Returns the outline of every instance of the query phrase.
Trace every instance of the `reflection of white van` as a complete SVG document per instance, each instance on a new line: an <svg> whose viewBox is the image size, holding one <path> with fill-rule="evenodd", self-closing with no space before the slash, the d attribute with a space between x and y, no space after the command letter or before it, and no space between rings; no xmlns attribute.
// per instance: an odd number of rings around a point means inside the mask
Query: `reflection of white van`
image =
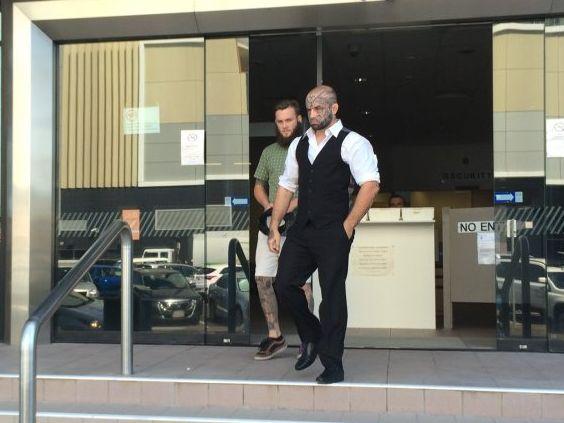
<svg viewBox="0 0 564 423"><path fill-rule="evenodd" d="M161 263L172 263L174 260L175 250L171 248L150 248L144 250L141 258L134 258L133 261L135 263L160 262Z"/></svg>

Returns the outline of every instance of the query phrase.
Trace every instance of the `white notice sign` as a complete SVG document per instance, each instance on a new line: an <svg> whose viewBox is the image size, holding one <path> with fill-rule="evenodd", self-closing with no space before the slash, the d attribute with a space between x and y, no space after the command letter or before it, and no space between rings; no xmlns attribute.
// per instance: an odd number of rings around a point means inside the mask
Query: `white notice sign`
<svg viewBox="0 0 564 423"><path fill-rule="evenodd" d="M495 232L495 225L493 221L470 221L468 222L458 222L457 225L458 233L470 233L491 232Z"/></svg>
<svg viewBox="0 0 564 423"><path fill-rule="evenodd" d="M478 264L485 265L491 265L495 264L495 233L491 232L483 232L481 233L477 233L477 250Z"/></svg>
<svg viewBox="0 0 564 423"><path fill-rule="evenodd" d="M205 130L181 130L181 166L194 165L204 165L205 161L204 154L204 146Z"/></svg>
<svg viewBox="0 0 564 423"><path fill-rule="evenodd" d="M547 157L564 157L564 119L546 119L546 137L547 141L546 150Z"/></svg>
<svg viewBox="0 0 564 423"><path fill-rule="evenodd" d="M158 106L154 107L136 108L123 108L123 130L125 135L139 134L158 133L160 132L160 111Z"/></svg>

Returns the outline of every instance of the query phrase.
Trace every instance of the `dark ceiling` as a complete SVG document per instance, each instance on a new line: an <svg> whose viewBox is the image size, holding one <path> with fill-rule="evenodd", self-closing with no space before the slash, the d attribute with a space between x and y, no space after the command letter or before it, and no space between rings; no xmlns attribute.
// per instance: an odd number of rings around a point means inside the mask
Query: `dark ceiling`
<svg viewBox="0 0 564 423"><path fill-rule="evenodd" d="M337 89L343 123L379 143L394 144L459 144L492 143L492 78L491 25L486 25L434 27L383 31L332 32L323 35L323 81ZM251 122L272 120L272 106L276 100L286 97L296 97L302 104L307 91L316 84L316 38L314 33L273 37L252 37L250 44L250 90Z"/></svg>

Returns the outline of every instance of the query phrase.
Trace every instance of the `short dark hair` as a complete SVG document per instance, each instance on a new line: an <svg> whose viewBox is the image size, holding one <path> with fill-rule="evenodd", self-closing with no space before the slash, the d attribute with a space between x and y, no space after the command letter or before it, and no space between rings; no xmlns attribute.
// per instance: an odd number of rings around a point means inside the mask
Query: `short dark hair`
<svg viewBox="0 0 564 423"><path fill-rule="evenodd" d="M273 113L276 113L276 111L281 110L288 109L286 108L292 107L295 111L297 116L301 115L301 109L299 104L297 100L291 99L283 99L275 104L273 111Z"/></svg>
<svg viewBox="0 0 564 423"><path fill-rule="evenodd" d="M404 202L402 203L407 204L405 197L399 194L394 192L395 193L391 193L389 197L388 202L390 204L392 199L395 198L399 198Z"/></svg>

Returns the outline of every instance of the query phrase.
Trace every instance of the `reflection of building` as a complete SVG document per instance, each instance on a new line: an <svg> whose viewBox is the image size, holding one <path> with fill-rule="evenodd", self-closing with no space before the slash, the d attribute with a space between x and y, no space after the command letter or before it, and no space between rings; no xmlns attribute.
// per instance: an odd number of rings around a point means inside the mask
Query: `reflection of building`
<svg viewBox="0 0 564 423"><path fill-rule="evenodd" d="M141 238L135 249L139 254L146 246L171 247L180 242L180 258L192 262L194 256L204 256L203 252L193 250L193 235L208 230L235 230L247 228L246 210L225 203L224 197L219 203L210 202L203 208L204 181L248 180L248 123L247 100L248 43L246 39L232 39L207 40L199 39L157 41L72 44L61 47L59 63L61 71L60 77L59 150L61 201L59 232L60 246L64 254L75 256L86 249L92 239L120 214L119 210L130 205L141 209ZM203 145L201 149L201 165L184 164L181 131L204 130L207 162L204 170ZM246 197L245 191L231 190L234 197ZM208 195L212 194L212 187L208 186Z"/></svg>
<svg viewBox="0 0 564 423"><path fill-rule="evenodd" d="M452 265L464 270L477 250L476 233L460 241L455 230L446 234L442 208L465 209L466 217L483 208L483 220L496 220L500 228L509 220L517 220L518 234L528 237L532 256L544 260L550 268L562 266L562 183L564 168L558 148L547 148L546 119L562 119L562 21L558 18L529 20L527 16L554 15L564 11L528 2L496 2L496 9L468 0L456 11L442 2L373 1L280 3L271 9L252 1L230 6L230 10L217 10L200 2L165 2L151 6L120 1L93 10L84 2L63 0L59 2L19 2L4 16L4 61L2 177L5 187L2 212L7 260L1 294L9 291L7 313L2 314L5 340L17 342L20 325L52 285L53 264L58 256L73 258L85 251L97 235L125 209L140 211L140 241L134 246L137 257L147 248L176 249L182 261L217 270L226 264L218 251L234 232L246 233L252 257L256 216L250 193L251 175L262 148L273 140L271 105L284 96L302 100L307 89L322 81L337 86L344 123L366 135L373 143L381 164L385 191L409 192L412 207L435 207L435 284L428 293L439 305L446 296L442 279L461 274L447 271L442 257L456 258ZM494 268L479 268L479 283L461 277L455 284L453 321L478 332L478 336L456 337L452 344L440 342L446 338L443 311L436 307L437 336L430 336L433 348L446 348L479 338L479 347L497 349ZM536 319L544 350L561 350L559 344L549 341L552 329L549 311ZM205 130L204 146L182 144L182 131ZM203 325L181 342L214 342ZM507 253L513 241L498 230L495 253ZM379 346L382 339L372 333L365 337L371 346ZM472 250L472 254L452 254L453 244ZM501 198L520 199L513 204L491 200L497 191ZM167 333L153 342L170 342ZM514 338L516 348L529 342ZM225 328L217 326L214 333L223 334ZM409 347L422 347L417 338ZM461 242L446 245L451 238Z"/></svg>

